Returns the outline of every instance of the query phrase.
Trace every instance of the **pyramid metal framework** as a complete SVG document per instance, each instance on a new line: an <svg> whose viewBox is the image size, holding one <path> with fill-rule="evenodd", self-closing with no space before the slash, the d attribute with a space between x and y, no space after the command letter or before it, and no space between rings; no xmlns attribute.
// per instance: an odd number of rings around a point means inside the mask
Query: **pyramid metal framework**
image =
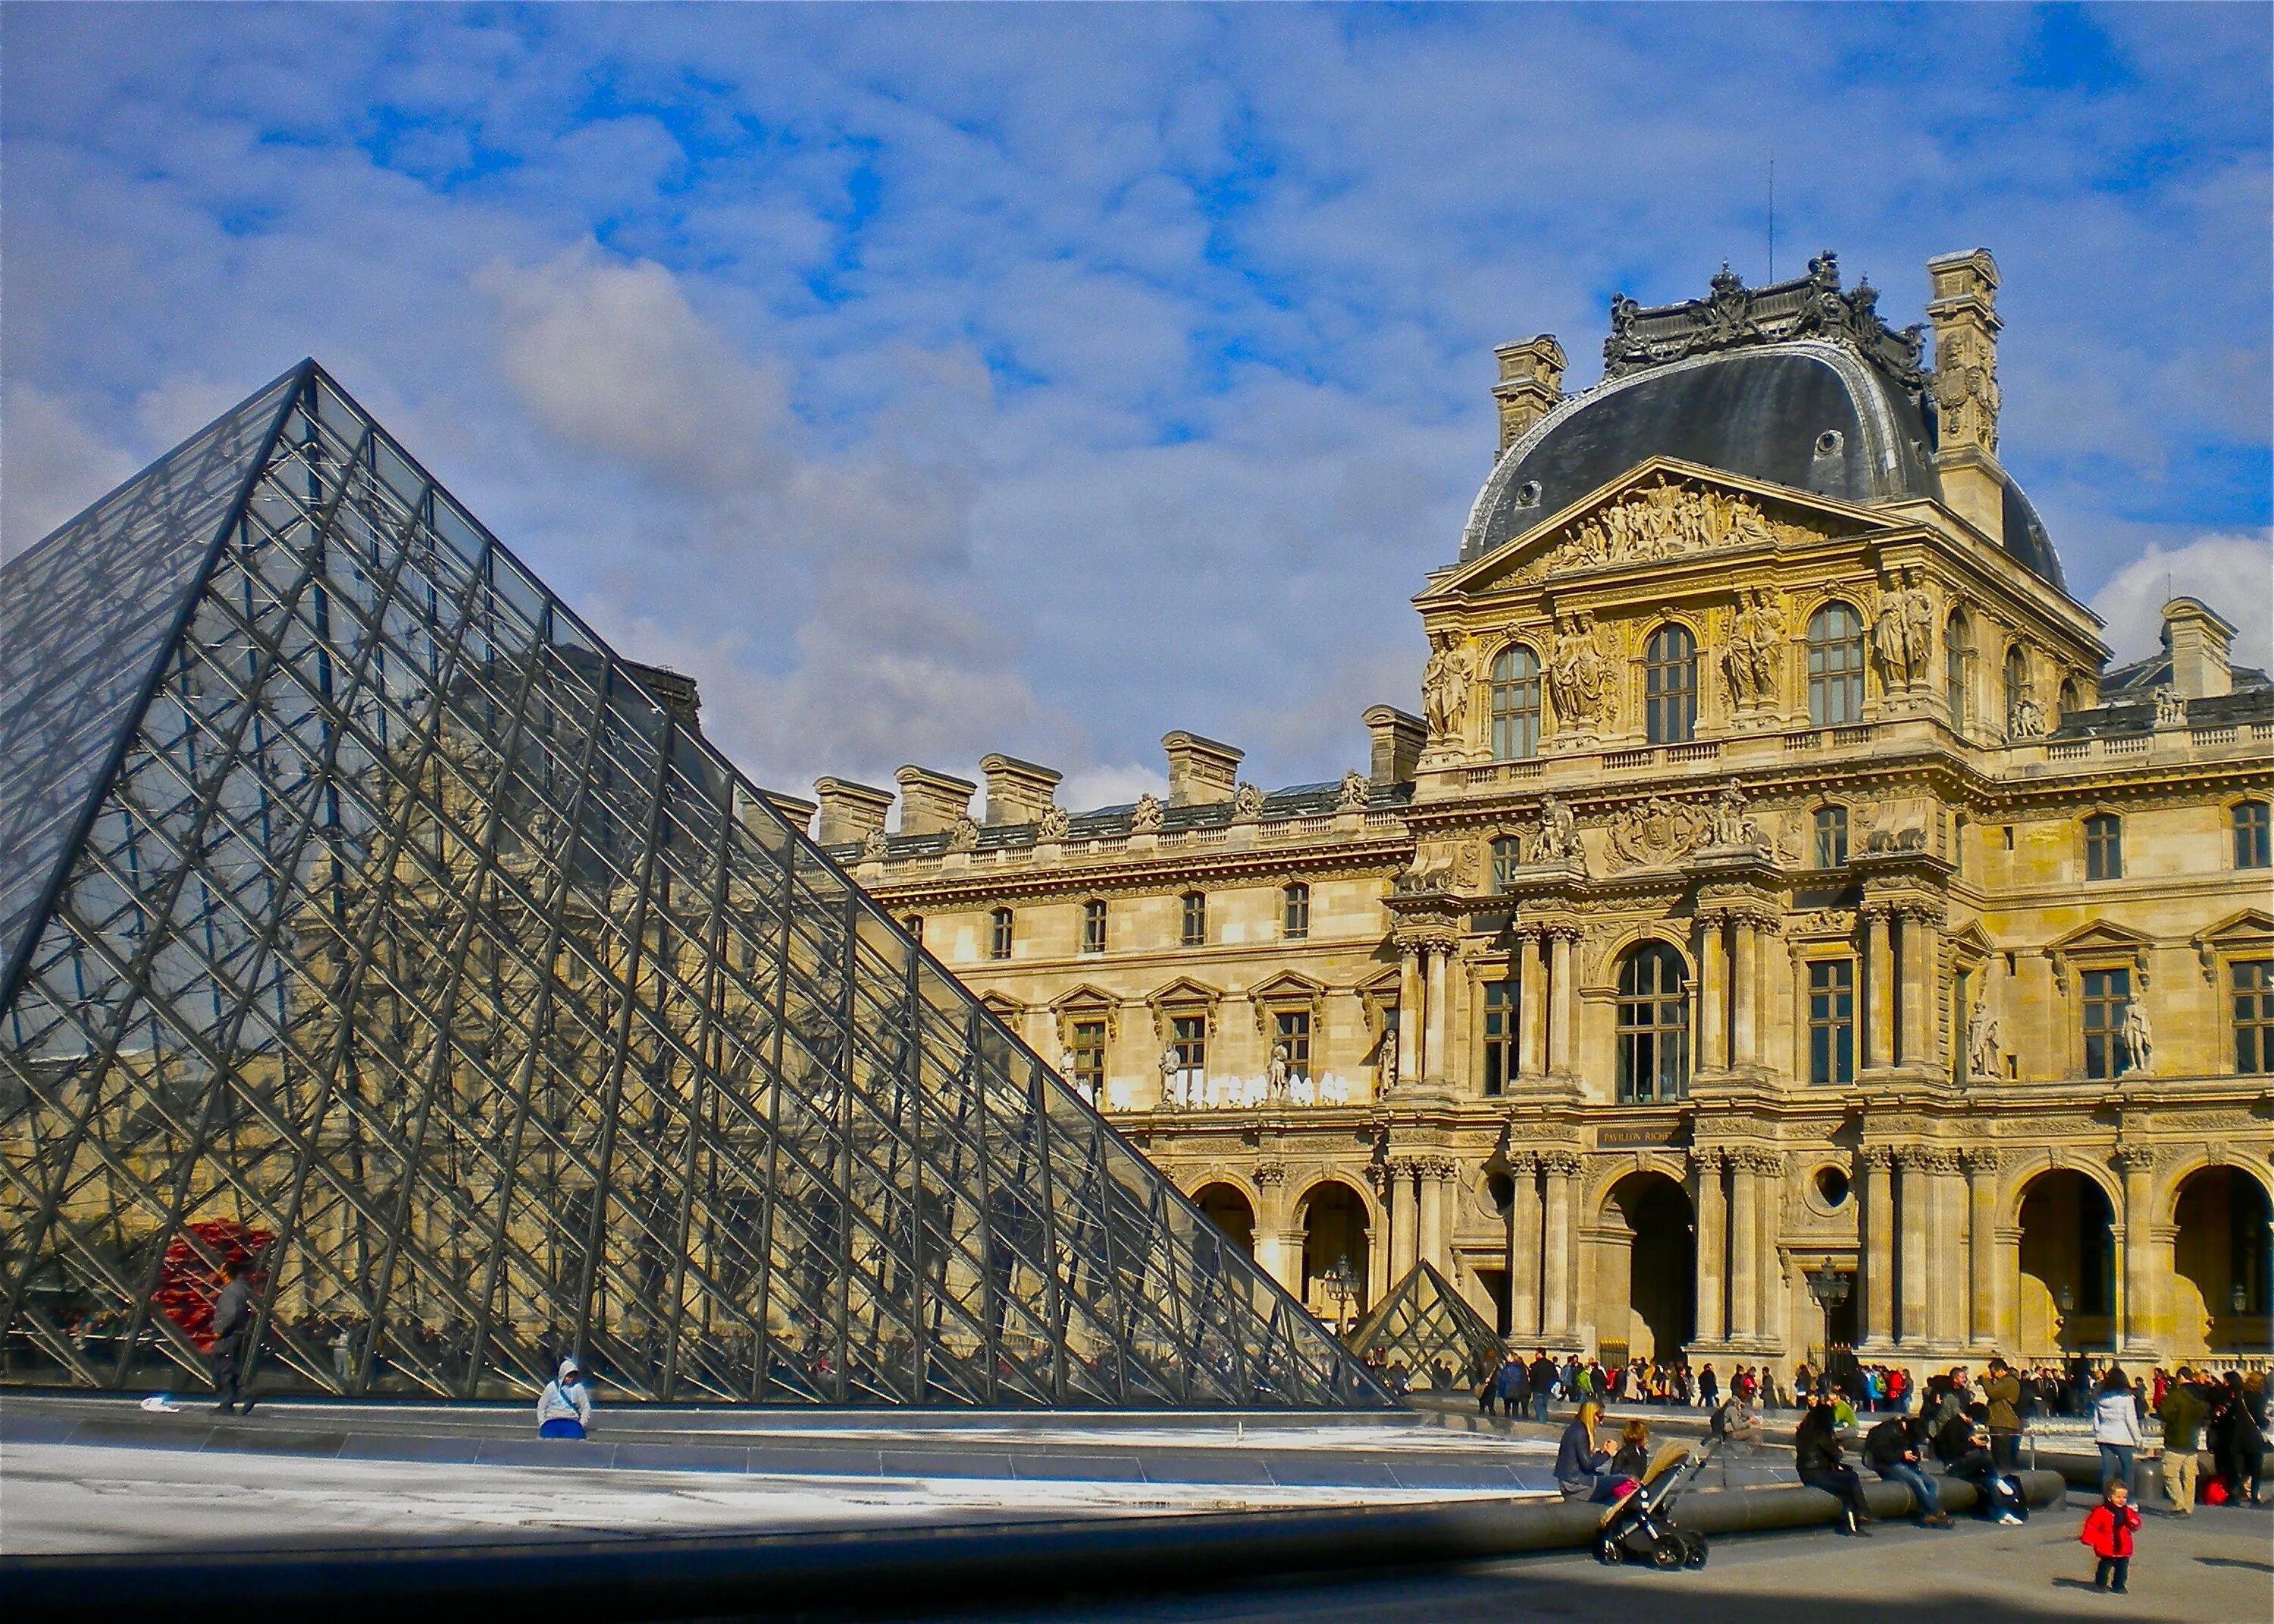
<svg viewBox="0 0 2274 1624"><path fill-rule="evenodd" d="M1350 1335L1349 1344L1355 1353L1382 1368L1402 1362L1418 1386L1442 1386L1440 1369L1449 1371L1451 1384L1472 1386L1502 1361L1507 1344L1433 1266L1419 1262Z"/></svg>
<svg viewBox="0 0 2274 1624"><path fill-rule="evenodd" d="M627 663L593 635L311 361L279 380L0 571L0 1379L117 1388L170 1387L206 1365L217 1269L233 1256L252 1266L262 1389L493 1397L532 1392L572 1352L614 1399L946 1406L1377 1406L1391 1401L1358 1363L805 838Z"/></svg>

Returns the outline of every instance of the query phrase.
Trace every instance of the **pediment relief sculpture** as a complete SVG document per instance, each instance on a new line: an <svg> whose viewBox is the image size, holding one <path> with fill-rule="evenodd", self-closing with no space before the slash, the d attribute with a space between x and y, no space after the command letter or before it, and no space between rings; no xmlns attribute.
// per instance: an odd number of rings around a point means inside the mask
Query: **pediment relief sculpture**
<svg viewBox="0 0 2274 1624"><path fill-rule="evenodd" d="M1685 858L1712 831L1712 820L1698 808L1653 796L1643 804L1624 808L1610 821L1608 847L1617 867L1650 867L1668 865Z"/></svg>

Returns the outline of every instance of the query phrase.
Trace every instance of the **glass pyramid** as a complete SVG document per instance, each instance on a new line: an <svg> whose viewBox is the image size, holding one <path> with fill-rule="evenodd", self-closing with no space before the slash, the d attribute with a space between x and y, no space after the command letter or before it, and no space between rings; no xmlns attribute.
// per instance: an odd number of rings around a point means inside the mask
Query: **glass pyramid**
<svg viewBox="0 0 2274 1624"><path fill-rule="evenodd" d="M0 1380L120 1388L167 1387L205 1365L218 1267L242 1257L258 1289L260 1389L487 1398L533 1392L564 1355L599 1374L608 1399L825 1404L1169 1407L1384 1405L1389 1398L1359 1365L822 855L632 666L591 634L312 363L304 364L0 572Z"/></svg>
<svg viewBox="0 0 2274 1624"><path fill-rule="evenodd" d="M1472 1388L1499 1365L1506 1352L1503 1340L1430 1263L1418 1263L1350 1335L1349 1345L1359 1357L1384 1370L1402 1364L1414 1385L1441 1391L1465 1385Z"/></svg>

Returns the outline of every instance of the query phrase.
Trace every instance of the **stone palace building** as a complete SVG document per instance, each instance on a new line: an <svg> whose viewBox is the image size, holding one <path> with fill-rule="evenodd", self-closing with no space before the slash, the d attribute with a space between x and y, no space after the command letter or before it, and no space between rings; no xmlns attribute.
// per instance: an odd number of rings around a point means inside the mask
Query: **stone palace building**
<svg viewBox="0 0 2274 1624"><path fill-rule="evenodd" d="M2265 1358L2270 1346L2270 1148L2274 1148L2274 686L2228 658L2233 628L2213 605L2174 598L2155 657L2116 668L2035 509L1999 463L1996 265L1979 250L1931 260L1931 368L1918 328L1894 332L1826 253L1799 279L1751 289L1724 270L1704 299L1653 310L1615 299L1602 383L1567 397L1560 345L1549 335L1500 350L1499 454L1450 561L1428 572L1415 599L1431 650L1417 706L1372 708L1370 769L1270 792L1239 779L1239 750L1182 731L1166 735L1168 798L1082 812L1054 805L1058 773L1000 755L978 763L986 785L911 765L890 791L831 778L816 786L819 839L1271 1273L1327 1319L1346 1321L1426 1259L1517 1345L1788 1363L1831 1344L1909 1365L2107 1350L2130 1359Z"/></svg>

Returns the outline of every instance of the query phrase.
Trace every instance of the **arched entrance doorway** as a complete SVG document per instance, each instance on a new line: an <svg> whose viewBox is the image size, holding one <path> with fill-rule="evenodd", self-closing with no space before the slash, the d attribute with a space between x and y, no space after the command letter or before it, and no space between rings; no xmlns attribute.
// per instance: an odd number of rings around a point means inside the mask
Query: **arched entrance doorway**
<svg viewBox="0 0 2274 1624"><path fill-rule="evenodd" d="M2116 1278L2114 1216L2109 1196L2097 1182L2081 1172L2064 1169L2041 1174L2024 1188L2019 1213L2019 1288L2016 1299L2017 1348L2024 1358L2048 1359L2080 1352L2113 1350L2115 1343Z"/></svg>
<svg viewBox="0 0 2274 1624"><path fill-rule="evenodd" d="M1228 1183L1216 1183L1204 1186L1193 1199L1201 1211L1244 1252L1253 1259L1254 1252L1254 1209L1243 1191Z"/></svg>
<svg viewBox="0 0 2274 1624"><path fill-rule="evenodd" d="M1367 1214L1363 1197L1347 1184L1329 1180L1313 1188L1304 1199L1301 1218L1303 1232L1303 1302L1314 1313L1342 1332L1367 1309L1370 1252Z"/></svg>
<svg viewBox="0 0 2274 1624"><path fill-rule="evenodd" d="M1675 1180L1660 1172L1630 1173L1612 1188L1605 1211L1605 1226L1616 1239L1623 1229L1623 1269L1614 1260L1614 1274L1623 1274L1627 1313L1623 1323L1615 1308L1620 1295L1614 1288L1604 1294L1614 1306L1604 1328L1604 1342L1615 1341L1623 1328L1630 1357L1671 1360L1695 1337L1695 1240L1693 1207L1685 1189Z"/></svg>
<svg viewBox="0 0 2274 1624"><path fill-rule="evenodd" d="M2274 1319L2270 1319L2270 1222L2274 1217L2264 1185L2246 1171L2227 1166L2200 1169L2182 1182L2176 1200L2170 1354L2175 1357L2211 1357L2274 1351Z"/></svg>

